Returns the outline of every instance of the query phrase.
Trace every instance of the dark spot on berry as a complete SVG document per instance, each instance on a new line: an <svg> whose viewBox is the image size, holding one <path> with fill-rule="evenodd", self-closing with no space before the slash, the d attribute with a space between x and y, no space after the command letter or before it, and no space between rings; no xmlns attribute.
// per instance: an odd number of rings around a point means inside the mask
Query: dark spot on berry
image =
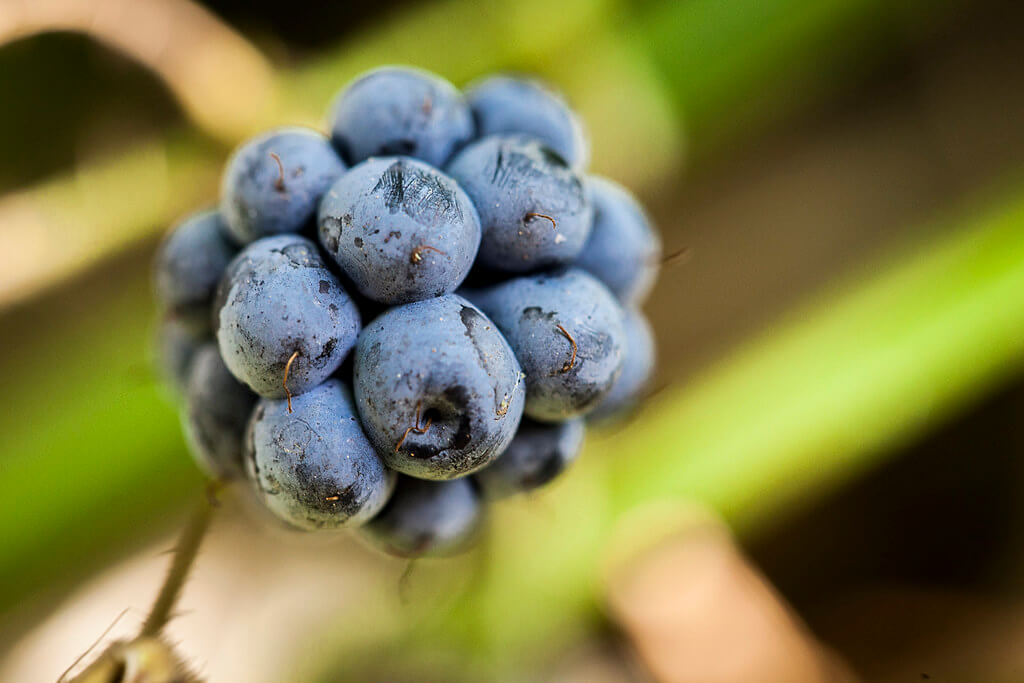
<svg viewBox="0 0 1024 683"><path fill-rule="evenodd" d="M451 441L451 446L456 449L462 449L467 447L471 441L471 429L468 415L464 415L461 420L456 432Z"/></svg>
<svg viewBox="0 0 1024 683"><path fill-rule="evenodd" d="M351 165L352 155L351 149L346 140L335 136L332 141L339 154L347 163Z"/></svg>
<svg viewBox="0 0 1024 683"><path fill-rule="evenodd" d="M528 321L532 322L541 320L546 321L551 321L555 319L555 312L545 312L540 307L534 306L529 306L531 307L524 308L521 314L521 321Z"/></svg>
<svg viewBox="0 0 1024 683"><path fill-rule="evenodd" d="M335 338L331 338L325 343L321 352L315 360L320 361L330 358L339 341Z"/></svg>
<svg viewBox="0 0 1024 683"><path fill-rule="evenodd" d="M316 267L321 266L318 254L305 243L293 243L285 246L279 252L289 259L290 265L297 268Z"/></svg>
<svg viewBox="0 0 1024 683"><path fill-rule="evenodd" d="M294 473L295 489L292 495L301 503L303 508L321 513L337 514L346 518L360 512L362 492L358 485L352 484L340 489L336 485L336 480L322 472L320 467L315 467L301 461L295 465Z"/></svg>
<svg viewBox="0 0 1024 683"><path fill-rule="evenodd" d="M450 442L450 448L462 450L467 447L472 439L470 419L468 412L468 407L470 403L470 395L466 387L459 385L454 385L446 389L443 394L450 407L452 413L459 415L459 423Z"/></svg>
<svg viewBox="0 0 1024 683"><path fill-rule="evenodd" d="M408 443L403 445L402 450L409 453L411 457L423 460L428 460L436 456L440 451L436 446L429 444L424 444Z"/></svg>
<svg viewBox="0 0 1024 683"><path fill-rule="evenodd" d="M380 149L381 155L411 155L415 153L418 146L416 140L408 138L401 139L382 145Z"/></svg>
<svg viewBox="0 0 1024 683"><path fill-rule="evenodd" d="M551 148L545 145L538 145L538 149L543 159L549 164L568 169L569 165L563 157Z"/></svg>
<svg viewBox="0 0 1024 683"><path fill-rule="evenodd" d="M329 232L323 235L323 240L324 246L330 253L337 253L339 245L338 237L332 232Z"/></svg>
<svg viewBox="0 0 1024 683"><path fill-rule="evenodd" d="M381 176L371 192L375 194L383 194L383 202L392 214L402 211L411 218L422 225L432 226L444 221L463 221L463 214L450 185L438 174L425 172L420 168L399 160L390 165Z"/></svg>

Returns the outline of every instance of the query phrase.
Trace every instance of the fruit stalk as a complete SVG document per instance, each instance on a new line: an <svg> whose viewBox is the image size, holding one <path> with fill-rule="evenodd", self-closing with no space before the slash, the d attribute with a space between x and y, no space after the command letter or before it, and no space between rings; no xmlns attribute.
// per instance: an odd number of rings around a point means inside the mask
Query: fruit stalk
<svg viewBox="0 0 1024 683"><path fill-rule="evenodd" d="M196 558L200 547L212 520L214 505L213 500L206 497L197 505L181 534L174 550L172 563L158 594L142 627L139 637L157 636L169 620Z"/></svg>

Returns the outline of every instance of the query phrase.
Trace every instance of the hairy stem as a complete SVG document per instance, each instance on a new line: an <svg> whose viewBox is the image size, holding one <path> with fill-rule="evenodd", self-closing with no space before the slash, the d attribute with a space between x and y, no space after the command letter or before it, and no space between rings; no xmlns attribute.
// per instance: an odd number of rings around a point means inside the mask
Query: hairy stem
<svg viewBox="0 0 1024 683"><path fill-rule="evenodd" d="M160 590L141 630L140 636L153 636L159 633L169 619L184 586L203 539L210 525L214 507L208 498L204 497L195 509L180 536L173 555L173 560Z"/></svg>

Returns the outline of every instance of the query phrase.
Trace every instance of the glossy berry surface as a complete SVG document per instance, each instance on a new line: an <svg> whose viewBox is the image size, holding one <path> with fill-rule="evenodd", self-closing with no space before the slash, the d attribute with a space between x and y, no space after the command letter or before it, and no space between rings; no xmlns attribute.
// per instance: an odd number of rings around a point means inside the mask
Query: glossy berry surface
<svg viewBox="0 0 1024 683"><path fill-rule="evenodd" d="M594 217L591 233L575 264L598 278L626 305L637 306L645 300L655 281L661 261L661 243L644 210L632 195L618 184L602 178L590 176L585 183L593 205Z"/></svg>
<svg viewBox="0 0 1024 683"><path fill-rule="evenodd" d="M451 555L465 549L472 541L482 527L484 513L479 495L469 479L439 482L425 481L407 477L400 477L391 500L379 515L364 527L363 534L372 544L390 554L408 558Z"/></svg>
<svg viewBox="0 0 1024 683"><path fill-rule="evenodd" d="M314 243L296 235L282 235L257 241L246 248L230 264L218 289L213 312L218 344L225 363L234 376L264 397L283 398L289 393L300 394L323 382L337 369L354 344L360 327L360 317L355 305L337 278L323 262Z"/></svg>
<svg viewBox="0 0 1024 683"><path fill-rule="evenodd" d="M472 116L464 97L447 81L435 75L409 68L385 67L370 72L353 82L340 93L334 105L329 124L332 140L350 164L355 164L374 156L402 155L416 158L435 166L443 165L455 151L472 139L475 130Z"/></svg>
<svg viewBox="0 0 1024 683"><path fill-rule="evenodd" d="M476 480L488 499L496 499L534 490L550 482L566 469L578 456L583 445L585 427L583 419L574 419L552 424L540 423L524 418L514 439L502 455L491 465L475 475Z"/></svg>
<svg viewBox="0 0 1024 683"><path fill-rule="evenodd" d="M325 136L315 130L298 127L277 129L250 140L237 149L229 160L222 178L220 210L231 236L241 245L267 236L299 231L314 220L318 204L322 196L345 169L344 164Z"/></svg>
<svg viewBox="0 0 1024 683"><path fill-rule="evenodd" d="M341 176L324 197L319 209L319 232L321 244L363 295L375 301L391 304L408 303L453 292L466 277L475 259L480 240L480 226L477 211L463 190L448 176L426 164L407 157L379 157L362 162Z"/></svg>
<svg viewBox="0 0 1024 683"><path fill-rule="evenodd" d="M630 309L626 311L624 322L626 339L624 359L621 372L608 393L591 416L597 418L604 418L623 413L639 403L649 385L655 367L656 353L653 333L647 320L641 312Z"/></svg>
<svg viewBox="0 0 1024 683"><path fill-rule="evenodd" d="M508 272L523 272L570 262L577 257L589 236L592 220L592 210L580 175L571 169L561 157L542 144L525 137L486 137L463 150L447 165L447 171L465 190L478 209L482 229L479 262L486 267Z"/></svg>
<svg viewBox="0 0 1024 683"><path fill-rule="evenodd" d="M577 168L585 165L588 157L588 146L580 121L559 94L537 80L502 75L488 78L471 87L466 94L475 119L480 137L507 134L523 134L537 139L558 154L572 166Z"/></svg>
<svg viewBox="0 0 1024 683"><path fill-rule="evenodd" d="M228 238L227 229L217 211L205 211L191 216L174 227L164 240L158 250L155 263L155 282L158 298L162 305L172 310L207 309L217 285L227 265L238 250Z"/></svg>
<svg viewBox="0 0 1024 683"><path fill-rule="evenodd" d="M394 487L394 475L386 469L360 427L349 390L339 380L329 380L311 391L292 399L290 412L287 400L261 399L253 412L247 435L245 452L247 473L258 495L276 516L290 525L304 529L336 528L366 522L384 507Z"/></svg>
<svg viewBox="0 0 1024 683"><path fill-rule="evenodd" d="M242 474L242 447L246 426L257 399L256 395L234 378L224 364L215 344L210 342L198 350L192 363L186 390L186 431L193 454L200 465L207 473L218 479L232 479Z"/></svg>
<svg viewBox="0 0 1024 683"><path fill-rule="evenodd" d="M610 390L621 369L624 357L625 337L622 308L604 285L582 270L572 268L541 275L524 276L472 294L473 300L496 324L510 344L526 375L527 394L525 414L539 421L558 421L585 414L596 407Z"/></svg>
<svg viewBox="0 0 1024 683"><path fill-rule="evenodd" d="M369 437L390 467L404 473L427 479L451 479L469 474L491 463L511 441L523 413L525 388L519 364L495 325L473 305L457 295L448 295L393 308L373 321L361 333L355 353L354 388L359 413Z"/></svg>

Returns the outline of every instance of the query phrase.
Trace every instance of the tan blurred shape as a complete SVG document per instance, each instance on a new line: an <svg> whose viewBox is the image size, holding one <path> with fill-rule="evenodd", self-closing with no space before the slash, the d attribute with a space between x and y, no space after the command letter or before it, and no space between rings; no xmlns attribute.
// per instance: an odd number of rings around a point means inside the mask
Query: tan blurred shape
<svg viewBox="0 0 1024 683"><path fill-rule="evenodd" d="M623 627L641 660L656 680L666 683L802 683L845 682L857 680L846 665L819 643L761 574L744 557L724 524L701 508L680 507L674 533L663 508L655 515L660 521L652 526L662 531L655 540L637 542L635 534L627 533L629 550L616 549L608 572L607 595L612 616ZM637 529L639 524L627 524L627 529Z"/></svg>
<svg viewBox="0 0 1024 683"><path fill-rule="evenodd" d="M72 679L71 683L198 683L202 680L190 671L169 645L159 638L149 637L141 637L132 641L115 643L102 654L86 671Z"/></svg>
<svg viewBox="0 0 1024 683"><path fill-rule="evenodd" d="M273 105L275 86L272 69L260 52L243 37L202 7L188 0L0 0L0 45L43 32L66 31L82 33L126 55L156 73L167 85L188 115L207 133L228 143L234 142L264 125Z"/></svg>

